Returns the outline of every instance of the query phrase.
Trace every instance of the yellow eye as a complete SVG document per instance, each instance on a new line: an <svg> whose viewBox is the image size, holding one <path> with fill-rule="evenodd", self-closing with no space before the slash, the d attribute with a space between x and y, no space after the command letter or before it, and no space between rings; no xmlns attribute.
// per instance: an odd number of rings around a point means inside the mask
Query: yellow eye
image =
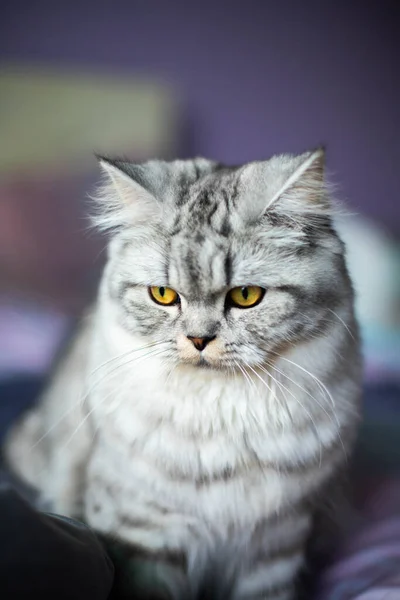
<svg viewBox="0 0 400 600"><path fill-rule="evenodd" d="M151 286L149 290L150 295L155 302L162 305L168 306L173 305L179 302L179 296L176 291L168 287L160 286L161 287L155 286Z"/></svg>
<svg viewBox="0 0 400 600"><path fill-rule="evenodd" d="M258 286L246 286L242 287L238 287L234 288L228 292L227 299L229 304L236 307L243 308L249 308L259 303L262 299L265 293L265 289Z"/></svg>

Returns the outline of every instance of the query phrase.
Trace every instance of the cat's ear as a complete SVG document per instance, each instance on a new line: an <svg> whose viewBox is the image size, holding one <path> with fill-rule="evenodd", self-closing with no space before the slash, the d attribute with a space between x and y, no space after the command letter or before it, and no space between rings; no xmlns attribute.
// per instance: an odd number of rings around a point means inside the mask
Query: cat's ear
<svg viewBox="0 0 400 600"><path fill-rule="evenodd" d="M325 192L324 170L325 168L325 152L323 148L320 148L315 151L301 155L293 160L293 171L288 177L281 187L268 202L265 210L274 209L275 203L281 203L283 209L300 211L305 210L319 211L328 208Z"/></svg>
<svg viewBox="0 0 400 600"><path fill-rule="evenodd" d="M252 163L245 167L241 175L241 182L251 194L246 203L247 217L251 220L257 219L270 212L292 215L323 214L329 214L330 206L326 189L324 173L325 161L325 152L323 148L319 149L296 156L286 155L275 156L264 162Z"/></svg>
<svg viewBox="0 0 400 600"><path fill-rule="evenodd" d="M114 230L154 220L160 215L161 207L158 191L162 184L163 174L156 163L150 163L136 164L121 160L114 160L97 155L105 179L96 194L97 214L94 218L95 225L102 230Z"/></svg>

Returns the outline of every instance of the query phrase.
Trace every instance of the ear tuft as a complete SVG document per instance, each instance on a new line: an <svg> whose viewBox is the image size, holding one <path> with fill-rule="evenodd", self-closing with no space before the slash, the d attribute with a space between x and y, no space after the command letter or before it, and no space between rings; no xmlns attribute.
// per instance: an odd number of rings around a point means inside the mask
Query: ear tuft
<svg viewBox="0 0 400 600"><path fill-rule="evenodd" d="M263 215L272 214L286 215L293 219L302 221L308 215L330 215L331 207L324 177L325 163L325 152L323 147L316 150L298 155L276 155L265 161L249 163L240 169L239 180L240 188L244 197L238 209L241 216L244 221L256 223Z"/></svg>
<svg viewBox="0 0 400 600"><path fill-rule="evenodd" d="M160 203L146 187L146 172L149 164L138 165L119 159L113 159L102 156L96 155L104 175L103 181L98 188L97 193L93 198L96 208L96 213L92 219L96 227L102 231L116 232L126 228L156 219L160 212Z"/></svg>
<svg viewBox="0 0 400 600"><path fill-rule="evenodd" d="M272 209L276 202L280 202L285 210L302 210L306 212L319 210L325 206L324 172L325 170L325 152L324 148L318 148L317 150L301 155L294 160L294 170L288 177L281 188L276 192L267 205L266 210Z"/></svg>

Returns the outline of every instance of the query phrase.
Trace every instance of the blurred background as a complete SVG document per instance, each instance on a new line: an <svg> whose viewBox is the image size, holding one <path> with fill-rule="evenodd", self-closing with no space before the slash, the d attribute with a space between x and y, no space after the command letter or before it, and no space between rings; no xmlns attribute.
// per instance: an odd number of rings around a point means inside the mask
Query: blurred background
<svg viewBox="0 0 400 600"><path fill-rule="evenodd" d="M0 424L3 429L15 413L34 396L21 387L37 378L38 386L67 330L93 293L104 254L104 241L88 229L86 197L100 175L92 152L129 155L133 159L203 156L231 163L266 158L273 153L298 152L326 143L329 172L350 215L339 225L348 244L349 262L358 294L357 309L362 326L365 360L365 401L373 431L368 430L368 443L363 454L399 465L400 413L400 289L399 114L400 98L398 70L400 29L398 1L256 1L148 2L144 0L116 0L102 3L96 0L47 1L3 0L1 5L0 44L0 379L3 383ZM4 390L8 382L13 382L12 402Z"/></svg>
<svg viewBox="0 0 400 600"><path fill-rule="evenodd" d="M302 151L326 144L328 170L349 215L338 224L348 246L348 261L357 292L357 311L361 325L365 355L364 399L365 413L356 455L355 490L365 523L376 523L387 531L379 543L384 544L390 532L400 531L400 217L399 184L400 93L399 74L400 38L399 1L382 0L304 0L188 1L100 0L2 0L0 11L0 439L13 419L35 400L55 354L88 300L93 297L104 257L104 240L89 229L87 196L100 176L93 153L128 155L132 160L201 156L231 163L267 158L273 153ZM375 565L396 555L395 572L399 576L400 537L373 559ZM352 581L352 575L340 568L326 583L328 591L338 581Z"/></svg>

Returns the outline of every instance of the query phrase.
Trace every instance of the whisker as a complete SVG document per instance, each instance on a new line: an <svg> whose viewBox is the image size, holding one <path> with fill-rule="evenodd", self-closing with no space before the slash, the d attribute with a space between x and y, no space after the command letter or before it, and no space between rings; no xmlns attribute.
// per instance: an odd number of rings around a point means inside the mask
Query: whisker
<svg viewBox="0 0 400 600"><path fill-rule="evenodd" d="M97 386L100 383L110 376L117 372L121 367L128 365L134 362L130 356L126 361L122 362L110 370L109 370L93 383L92 383L87 391L81 400L83 404L90 394ZM144 355L142 355L136 358L139 359L148 356L152 356L154 352L158 352L158 348L151 349Z"/></svg>
<svg viewBox="0 0 400 600"><path fill-rule="evenodd" d="M59 425L60 425L65 418L81 403L81 399L77 399L79 400L76 402L70 407L63 414L47 431L30 447L30 451L31 451L35 448Z"/></svg>
<svg viewBox="0 0 400 600"><path fill-rule="evenodd" d="M307 390L297 382L291 378L285 373L274 365L270 363L266 363L281 375L282 375L292 383L295 385L302 391L309 396L312 400L316 402L317 404L326 415L330 418L331 418L331 416L318 400Z"/></svg>
<svg viewBox="0 0 400 600"><path fill-rule="evenodd" d="M293 417L288 405L287 398L282 390L283 389L293 396L292 392L280 382L266 369L260 364L258 364L257 367L268 375L271 379L271 385L273 381L279 388L283 396L284 400L282 403L275 392L275 398L278 400L279 404L287 413L290 421L293 423Z"/></svg>
<svg viewBox="0 0 400 600"><path fill-rule="evenodd" d="M343 449L346 460L348 459L348 455L341 436L340 432L341 426L335 410L336 405L334 400L331 394L328 389L316 376L300 365L293 361L275 352L273 353L279 357L279 358L286 361L299 369L311 377L316 383L322 392L326 394L330 401L332 406L332 415L336 422L337 430L337 434L339 438L341 445ZM311 394L311 398L313 398L324 412L329 416L327 412L315 398ZM288 377L285 373L281 373L286 377ZM293 381L293 382L300 387L297 383ZM277 369L274 365L273 368Z"/></svg>
<svg viewBox="0 0 400 600"><path fill-rule="evenodd" d="M167 386L171 378L172 374L175 370L177 367L177 363L176 363L174 364L173 364L168 374L166 379L164 385Z"/></svg>
<svg viewBox="0 0 400 600"><path fill-rule="evenodd" d="M265 386L271 393L273 396L273 393L270 387L264 379L257 373L255 369L248 364L246 364L246 367L250 369L256 376Z"/></svg>
<svg viewBox="0 0 400 600"><path fill-rule="evenodd" d="M65 450L69 444L88 419L95 409L102 405L114 392L115 394L115 389L113 389L104 397L98 405L93 407L85 416L67 440L61 447L61 450ZM46 466L38 472L37 476L40 478L45 471L47 470L47 466ZM125 380L117 389L118 391L127 384ZM145 357L139 357L135 360L131 362L139 361L141 358L145 359L150 358L146 355ZM161 354L165 350L157 350ZM73 408L81 401L79 401L71 408ZM46 431L46 433L44 437L49 434ZM95 431L96 436L97 431Z"/></svg>
<svg viewBox="0 0 400 600"><path fill-rule="evenodd" d="M304 372L312 378L317 384L320 387L321 391L325 392L330 401L332 405L332 407L335 407L335 403L333 398L327 387L313 374L306 369L300 365L281 355L275 352L273 353L279 358L289 363L298 368Z"/></svg>
<svg viewBox="0 0 400 600"><path fill-rule="evenodd" d="M100 402L99 404L93 406L89 412L88 412L62 447L64 450L69 444L84 424L93 412L95 410L101 406L116 390L111 390ZM165 350L157 350L155 355L153 351L153 353L149 355L149 353L142 357L142 356L135 360L140 362L156 355L163 354ZM122 382L124 383L117 389L120 389L126 385L126 382Z"/></svg>
<svg viewBox="0 0 400 600"><path fill-rule="evenodd" d="M240 370L244 377L247 382L251 386L253 382L251 382L251 381L248 374L240 364L234 358L234 362L238 369Z"/></svg>
<svg viewBox="0 0 400 600"><path fill-rule="evenodd" d="M121 368L133 364L136 360L130 360L119 365L114 369L110 372L105 374L100 380L95 382L84 396L79 398L74 404L65 411L59 419L54 423L46 431L30 448L31 451L35 448L49 436L64 420L76 407L85 402L90 393L96 386L99 383L107 377L107 375L111 375L116 371ZM149 357L154 355L151 351L145 355L137 357L137 359ZM123 353L122 357L126 357L127 353Z"/></svg>
<svg viewBox="0 0 400 600"><path fill-rule="evenodd" d="M345 322L336 312L329 308L328 307L329 312L331 312L340 322L344 327L354 342L356 341L354 336L352 332L348 326Z"/></svg>
<svg viewBox="0 0 400 600"><path fill-rule="evenodd" d="M285 390L292 396L295 401L307 415L312 425L319 447L319 467L322 463L322 445L317 425L313 417L304 405L298 398L298 397L294 394L285 386L281 383Z"/></svg>
<svg viewBox="0 0 400 600"><path fill-rule="evenodd" d="M289 408L287 404L287 400L285 398L286 402L281 402L277 397L276 393L274 393L270 386L267 383L251 366L247 364L247 367L251 369L253 372L260 380L268 390L271 394L273 399L278 402L280 407L286 410L290 420L293 422L291 412L290 414ZM269 376L270 376L270 373L265 369L261 369Z"/></svg>
<svg viewBox="0 0 400 600"><path fill-rule="evenodd" d="M110 363L115 361L128 355L134 353L163 344L170 342L168 341L160 341L156 342L137 348L131 349L121 354L115 356L107 360L98 366L89 374L89 378L93 376L97 372L104 367Z"/></svg>
<svg viewBox="0 0 400 600"><path fill-rule="evenodd" d="M252 380L250 376L247 372L245 367L239 363L236 363L239 368L245 377L251 387L253 387L256 392L257 390L257 388L254 381Z"/></svg>
<svg viewBox="0 0 400 600"><path fill-rule="evenodd" d="M241 371L245 378L246 383L250 383L250 385L254 385L255 389L256 392L257 390L255 384L251 379L249 375L239 362L238 362L234 359L233 359L235 364L240 371ZM259 427L259 423L258 420L251 407L251 403L247 403L246 407L248 415L253 419L255 426ZM236 372L234 371L235 378L237 378L237 370ZM257 456L255 455L254 455L257 460L258 460ZM250 446L247 444L249 448L250 450ZM254 451L252 451L252 454L254 454Z"/></svg>

